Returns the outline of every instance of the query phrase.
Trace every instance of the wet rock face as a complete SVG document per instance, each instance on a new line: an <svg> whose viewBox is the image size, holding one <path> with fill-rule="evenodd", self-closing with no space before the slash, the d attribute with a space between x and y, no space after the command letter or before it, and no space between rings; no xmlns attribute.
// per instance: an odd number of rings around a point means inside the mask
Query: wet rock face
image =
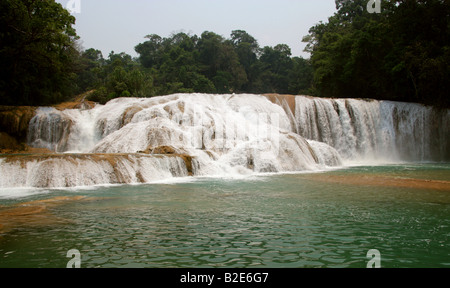
<svg viewBox="0 0 450 288"><path fill-rule="evenodd" d="M4 106L0 106L0 131L7 134L15 139L20 142L26 140L26 137L30 120L34 117L36 109L35 107L20 107Z"/></svg>
<svg viewBox="0 0 450 288"><path fill-rule="evenodd" d="M28 152L32 152L37 151L26 145L35 140L39 139L44 142L48 141L47 145L35 145L40 148L45 148L55 151L64 151L67 147L68 136L73 120L62 111L69 110L88 110L94 108L96 104L92 102L84 99L91 91L80 96L72 102L66 102L58 104L51 108L44 108L28 106L0 106L0 145L1 153ZM49 118L38 113L42 109L52 110L55 112L51 113ZM58 143L58 150L53 144ZM48 144L52 142L56 143Z"/></svg>
<svg viewBox="0 0 450 288"><path fill-rule="evenodd" d="M0 153L7 153L9 149L10 151L21 150L23 149L22 145L20 145L16 139L8 134L4 132L0 132Z"/></svg>

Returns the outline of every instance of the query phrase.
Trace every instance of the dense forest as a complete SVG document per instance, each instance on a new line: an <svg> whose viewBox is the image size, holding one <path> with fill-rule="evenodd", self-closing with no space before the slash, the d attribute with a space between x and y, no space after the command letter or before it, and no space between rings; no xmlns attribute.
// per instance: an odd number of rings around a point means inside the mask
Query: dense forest
<svg viewBox="0 0 450 288"><path fill-rule="evenodd" d="M95 101L104 102L116 97L134 96L139 97L149 97L157 95L164 95L180 92L189 93L193 92L208 93L238 93L242 92L257 93L275 92L282 93L307 93L312 81L312 68L308 60L297 57L291 57L291 49L286 45L260 48L256 39L244 31L238 30L231 32L231 38L227 39L213 32L205 31L201 36L178 33L166 38L154 34L146 36L147 41L136 46L135 50L140 55L136 60L124 53L116 54L112 51L106 60L99 51L94 49L88 49L81 54L81 60L84 67L79 75L78 87L82 90L97 89L91 99Z"/></svg>
<svg viewBox="0 0 450 288"><path fill-rule="evenodd" d="M368 0L336 0L337 11L334 16L330 17L328 23L321 23L311 28L308 36L304 37L303 41L308 42L307 50L311 52L311 60L314 71L314 84L316 96L337 97L354 97L416 102L450 107L450 0L381 0L381 13L370 13L366 10Z"/></svg>
<svg viewBox="0 0 450 288"><path fill-rule="evenodd" d="M135 50L139 56L134 58L127 54L111 52L106 58L95 48L81 49L77 43L79 38L73 26L76 19L59 4L52 0L1 0L0 9L0 105L48 105L66 100L78 94L94 90L89 99L102 103L117 97L149 97L180 92L229 93L260 93L305 94L324 97L370 98L417 102L445 107L450 107L448 94L450 74L450 4L443 0L407 0L381 1L381 13L368 13L366 0L336 0L337 12L325 22L314 25L303 39L307 44L306 50L311 53L310 59L292 57L290 47L284 44L261 47L255 38L243 30L232 30L229 39L208 30L199 35L176 33L166 37L153 34L146 35L144 42L136 45Z"/></svg>

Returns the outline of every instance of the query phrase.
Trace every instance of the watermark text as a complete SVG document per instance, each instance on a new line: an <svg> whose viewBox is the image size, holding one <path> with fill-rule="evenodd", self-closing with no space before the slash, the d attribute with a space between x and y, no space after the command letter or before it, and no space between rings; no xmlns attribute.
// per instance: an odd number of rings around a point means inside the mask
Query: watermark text
<svg viewBox="0 0 450 288"><path fill-rule="evenodd" d="M68 251L66 257L69 258L73 258L67 263L66 268L80 268L81 266L81 255L78 249L72 249Z"/></svg>
<svg viewBox="0 0 450 288"><path fill-rule="evenodd" d="M372 249L367 252L367 257L369 260L366 267L369 268L381 268L381 254L379 250L375 249Z"/></svg>
<svg viewBox="0 0 450 288"><path fill-rule="evenodd" d="M80 14L81 12L81 0L68 0L65 6L65 7L70 13L71 14Z"/></svg>
<svg viewBox="0 0 450 288"><path fill-rule="evenodd" d="M381 13L381 0L369 0L367 5L367 9L368 13L372 13L370 14L377 13Z"/></svg>

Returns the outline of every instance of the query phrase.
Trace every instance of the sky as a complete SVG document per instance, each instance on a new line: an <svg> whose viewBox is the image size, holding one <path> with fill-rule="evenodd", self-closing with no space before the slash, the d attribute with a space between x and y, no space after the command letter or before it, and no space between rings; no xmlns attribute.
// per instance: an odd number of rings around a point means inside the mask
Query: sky
<svg viewBox="0 0 450 288"><path fill-rule="evenodd" d="M101 51L106 59L111 51L118 53L124 52L134 57L139 55L133 50L136 45L146 41L145 36L151 34L156 34L164 38L174 33L182 32L199 36L205 31L210 31L229 39L232 30L244 30L255 38L261 47L282 44L286 44L291 48L292 56L300 56L308 59L309 54L303 51L306 44L301 41L303 36L307 35L310 28L321 21L326 22L336 11L334 0L55 0L66 8L70 8L76 18L75 26L83 49L95 48Z"/></svg>

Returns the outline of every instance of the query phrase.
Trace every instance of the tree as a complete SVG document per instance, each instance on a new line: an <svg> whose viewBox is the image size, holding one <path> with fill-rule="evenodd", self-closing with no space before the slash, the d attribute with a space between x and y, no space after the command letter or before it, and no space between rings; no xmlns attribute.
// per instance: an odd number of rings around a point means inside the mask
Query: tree
<svg viewBox="0 0 450 288"><path fill-rule="evenodd" d="M58 102L72 95L75 88L74 81L76 77L74 63L79 54L75 47L75 41L79 38L72 26L75 22L75 18L58 3L53 0L42 0L38 1L26 0L1 0L0 5L0 94L1 104L14 105L40 105Z"/></svg>
<svg viewBox="0 0 450 288"><path fill-rule="evenodd" d="M223 37L212 32L205 31L202 35L197 44L198 54L198 61L200 65L202 74L209 79L211 79L218 93L227 93L241 91L242 86L247 82L247 77L243 67L239 61L238 56L231 42L225 40Z"/></svg>
<svg viewBox="0 0 450 288"><path fill-rule="evenodd" d="M77 78L76 82L77 84L77 88L76 93L82 93L89 90L93 89L98 86L102 84L102 78L106 77L103 74L102 76L103 68L106 64L101 51L91 48L81 53L81 55L77 61L77 68L76 72L77 74Z"/></svg>
<svg viewBox="0 0 450 288"><path fill-rule="evenodd" d="M258 60L261 51L258 43L256 39L245 31L241 30L234 30L231 34L231 40L235 48L240 63L243 67L245 71L246 75L248 81L242 88L248 92L257 90L256 86L258 86L257 82L261 72Z"/></svg>
<svg viewBox="0 0 450 288"><path fill-rule="evenodd" d="M210 31L203 32L200 37L183 33L174 34L167 38L152 34L146 37L148 40L136 46L135 50L140 54L139 61L146 71L150 71L153 78L154 89L158 95L180 92L227 93L266 93L270 92L281 93L294 93L311 91L312 80L312 69L310 63L292 57L289 46L282 44L271 47L260 48L256 39L243 30L233 30L229 39Z"/></svg>
<svg viewBox="0 0 450 288"><path fill-rule="evenodd" d="M220 56L224 40L224 37L212 32L206 31L202 33L202 34L197 44L198 54L197 59L200 65L200 69L203 75L210 79L214 78L219 70L221 70L222 62L221 64Z"/></svg>
<svg viewBox="0 0 450 288"><path fill-rule="evenodd" d="M315 93L313 83L313 68L309 59L305 59L301 57L292 57L292 68L288 77L289 81L288 86L288 93L295 95L314 95Z"/></svg>
<svg viewBox="0 0 450 288"><path fill-rule="evenodd" d="M135 51L140 54L139 60L143 67L147 68L151 68L155 66L160 65L161 61L161 55L162 43L163 39L158 35L152 34L145 37L148 41L139 44L135 47Z"/></svg>
<svg viewBox="0 0 450 288"><path fill-rule="evenodd" d="M101 57L101 52L91 48L82 53L82 58L88 60L91 65L91 70L85 70L79 75L79 80L83 80L80 76L86 75L90 75L95 78L90 84L89 89L97 89L91 96L89 100L104 103L114 98L121 97L150 97L155 95L155 93L151 71L144 68L134 59L129 55L123 52L118 54L112 51L106 60Z"/></svg>
<svg viewBox="0 0 450 288"><path fill-rule="evenodd" d="M328 23L320 23L310 29L309 34L303 40L308 43L306 50L311 53L311 60L314 70L314 82L319 96L334 97L358 97L417 102L449 107L450 101L448 96L450 71L450 2L441 0L408 0L382 1L382 12L370 14L365 8L367 4L364 0L336 0L336 6L338 11L328 19Z"/></svg>
<svg viewBox="0 0 450 288"><path fill-rule="evenodd" d="M284 44L279 44L272 48L267 46L265 48L264 46L260 60L263 66L264 71L262 75L265 84L265 91L267 92L280 93L284 94L288 93L289 81L289 75L293 66L291 58L291 50L288 45Z"/></svg>

